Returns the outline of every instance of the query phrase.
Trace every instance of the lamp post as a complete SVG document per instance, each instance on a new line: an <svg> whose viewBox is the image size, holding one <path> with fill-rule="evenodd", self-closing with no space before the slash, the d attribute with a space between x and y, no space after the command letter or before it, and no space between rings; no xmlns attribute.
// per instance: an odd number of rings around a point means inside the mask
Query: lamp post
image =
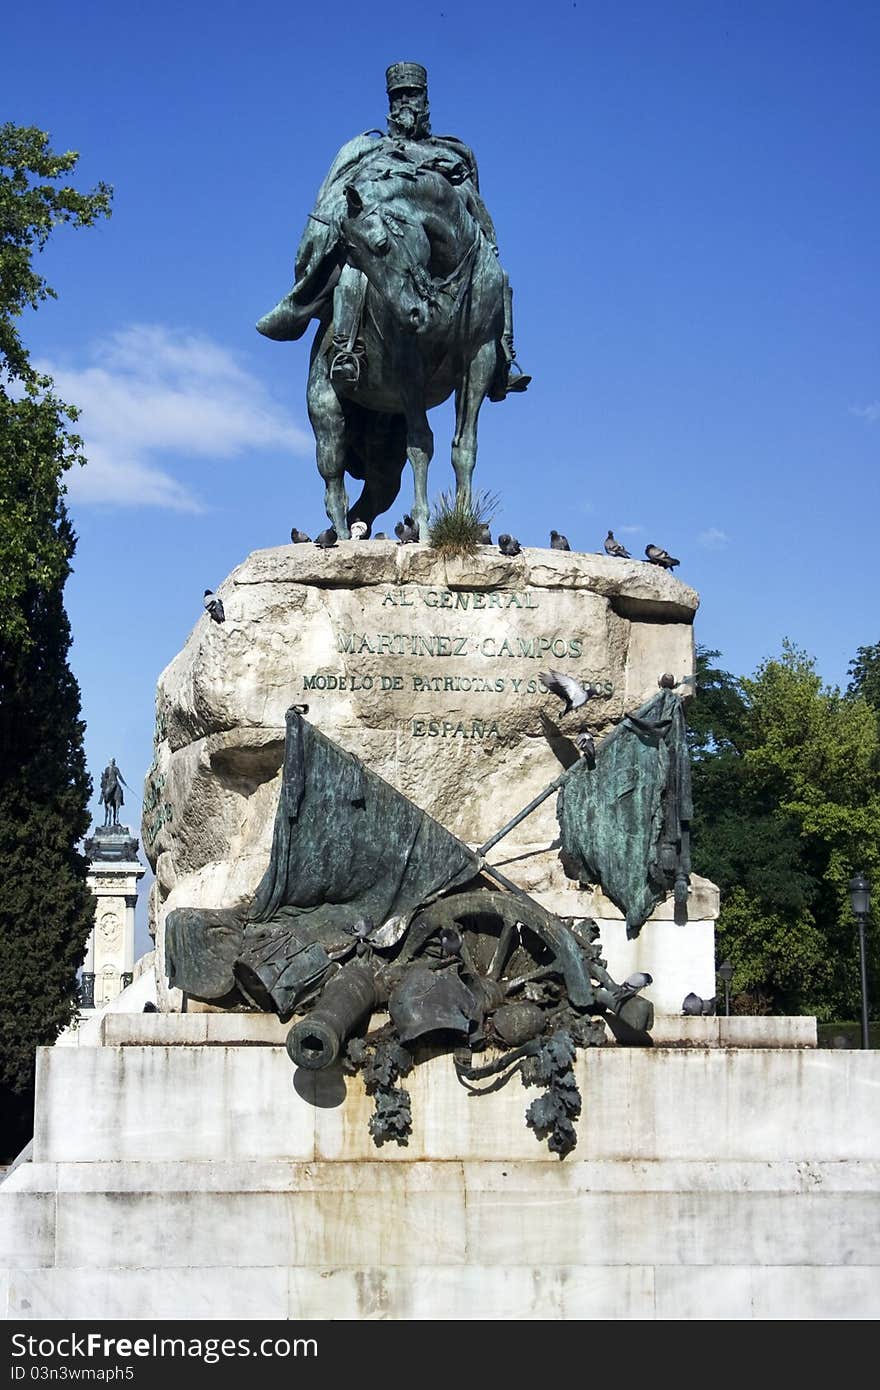
<svg viewBox="0 0 880 1390"><path fill-rule="evenodd" d="M734 972L734 967L728 958L718 968L717 973L723 982L725 994L725 1016L730 1017L730 985Z"/></svg>
<svg viewBox="0 0 880 1390"><path fill-rule="evenodd" d="M850 898L853 914L858 922L860 958L861 990L861 1040L863 1049L869 1049L868 1002L865 938L865 927L870 908L870 898L871 884L863 873L858 873L850 880L849 887Z"/></svg>

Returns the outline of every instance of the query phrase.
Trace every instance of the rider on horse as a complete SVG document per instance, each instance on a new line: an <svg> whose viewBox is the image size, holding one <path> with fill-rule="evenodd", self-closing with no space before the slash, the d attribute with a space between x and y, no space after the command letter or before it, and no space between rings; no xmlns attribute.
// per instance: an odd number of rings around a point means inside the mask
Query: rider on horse
<svg viewBox="0 0 880 1390"><path fill-rule="evenodd" d="M101 789L100 802L105 806L105 818L104 825L119 825L118 813L124 802L124 797L122 788L125 783L121 773L115 762L115 758L111 758L110 762L101 775Z"/></svg>
<svg viewBox="0 0 880 1390"><path fill-rule="evenodd" d="M416 188L420 173L437 172L460 189L468 207L497 256L497 243L494 225L479 193L477 165L472 151L454 136L434 136L430 133L426 70L417 63L396 63L387 69L386 83L389 100L388 135L374 130L354 138L340 149L321 187L297 252L294 288L256 325L262 334L280 341L300 338L313 317L324 318L332 295L333 341L331 380L341 383L358 383L364 361L364 351L359 332L366 285L365 275L350 263L339 265L339 232L346 205L346 188L367 166L374 180L397 176L411 180ZM513 340L512 291L504 274L504 328L501 340L503 369L488 395L498 401L507 393L525 391L531 379L516 364Z"/></svg>

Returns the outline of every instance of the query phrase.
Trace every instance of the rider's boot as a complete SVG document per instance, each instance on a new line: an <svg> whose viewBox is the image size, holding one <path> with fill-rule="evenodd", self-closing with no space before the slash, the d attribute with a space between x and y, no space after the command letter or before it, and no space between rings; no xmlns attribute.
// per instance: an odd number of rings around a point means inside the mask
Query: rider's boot
<svg viewBox="0 0 880 1390"><path fill-rule="evenodd" d="M501 352L503 357L499 364L488 394L488 400L495 402L504 400L507 394L525 392L533 377L524 373L515 358L512 341L505 334L500 341Z"/></svg>
<svg viewBox="0 0 880 1390"><path fill-rule="evenodd" d="M364 343L357 337L366 286L366 277L354 267L345 265L334 292L333 307L333 354L331 358L330 373L331 382L357 385L365 363Z"/></svg>
<svg viewBox="0 0 880 1390"><path fill-rule="evenodd" d="M516 360L513 336L512 290L505 272L503 293L504 309L504 327L500 342L503 363L499 363L499 367L492 385L488 394L490 401L501 401L510 393L521 393L527 390L532 378L523 372Z"/></svg>

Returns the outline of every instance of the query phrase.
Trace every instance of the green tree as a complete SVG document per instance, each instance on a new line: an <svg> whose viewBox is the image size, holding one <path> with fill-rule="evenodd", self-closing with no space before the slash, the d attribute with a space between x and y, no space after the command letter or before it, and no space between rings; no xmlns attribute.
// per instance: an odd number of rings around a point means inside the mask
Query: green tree
<svg viewBox="0 0 880 1390"><path fill-rule="evenodd" d="M747 753L754 742L751 707L743 681L710 664L720 653L699 648L697 659L698 696L689 710L689 741L693 767L695 808L694 839L702 862L711 864L711 876L726 896L736 887L761 898L770 911L799 911L810 903L814 887L813 876L805 858L798 825L781 808L771 788L759 786L750 774Z"/></svg>
<svg viewBox="0 0 880 1390"><path fill-rule="evenodd" d="M7 1146L12 1149L25 1138L30 1114L36 1046L52 1042L75 1012L76 977L93 917L93 899L85 884L86 861L76 847L87 830L90 783L85 766L79 690L68 665L70 631L62 596L76 544L64 501L66 469L82 460L81 441L70 428L77 412L54 396L51 380L34 370L17 325L24 311L55 294L34 268L33 259L58 224L88 225L109 212L110 190L102 184L88 194L58 182L76 166L76 153L54 154L44 131L0 125L0 582L0 980L0 1109Z"/></svg>
<svg viewBox="0 0 880 1390"><path fill-rule="evenodd" d="M733 986L750 1008L816 1013L820 1018L854 1016L858 1001L857 953L847 894L848 877L860 866L875 878L880 851L880 788L877 719L863 697L824 686L810 657L786 642L780 658L763 663L752 678L736 678L710 665L719 653L700 651L698 675L706 682L694 704L692 744L695 801L694 852L697 870L720 883L723 907L718 926L718 950L737 966Z"/></svg>
<svg viewBox="0 0 880 1390"><path fill-rule="evenodd" d="M864 698L880 717L880 642L869 646L862 646L857 649L856 657L849 663L848 672L850 680L847 690L847 695Z"/></svg>

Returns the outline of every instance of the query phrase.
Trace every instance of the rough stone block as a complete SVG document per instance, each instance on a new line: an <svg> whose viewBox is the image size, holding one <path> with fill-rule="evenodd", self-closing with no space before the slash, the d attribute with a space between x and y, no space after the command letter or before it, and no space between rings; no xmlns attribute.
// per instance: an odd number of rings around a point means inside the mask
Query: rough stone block
<svg viewBox="0 0 880 1390"><path fill-rule="evenodd" d="M587 726L599 736L656 691L659 674L669 669L680 679L693 673L692 623L698 596L678 580L644 563L614 561L603 555L528 551L511 563L490 547L469 559L446 560L427 547L344 542L326 554L311 546L290 546L253 553L219 588L228 619L222 626L203 617L158 683L155 760L146 780L142 836L157 878L151 911L160 959L164 948L164 917L176 906L226 907L248 902L267 865L280 784L285 712L291 703L307 703L313 724L471 845L483 842L559 776L559 748ZM584 895L558 873L555 797L551 797L506 841L497 863L537 844L543 856L532 865L530 891L543 901L553 882L554 910L576 915ZM595 685L601 693L565 719L539 679L540 671L555 667ZM705 975L702 952L689 974ZM558 731L551 742L547 716ZM165 1007L176 1004L162 988Z"/></svg>

